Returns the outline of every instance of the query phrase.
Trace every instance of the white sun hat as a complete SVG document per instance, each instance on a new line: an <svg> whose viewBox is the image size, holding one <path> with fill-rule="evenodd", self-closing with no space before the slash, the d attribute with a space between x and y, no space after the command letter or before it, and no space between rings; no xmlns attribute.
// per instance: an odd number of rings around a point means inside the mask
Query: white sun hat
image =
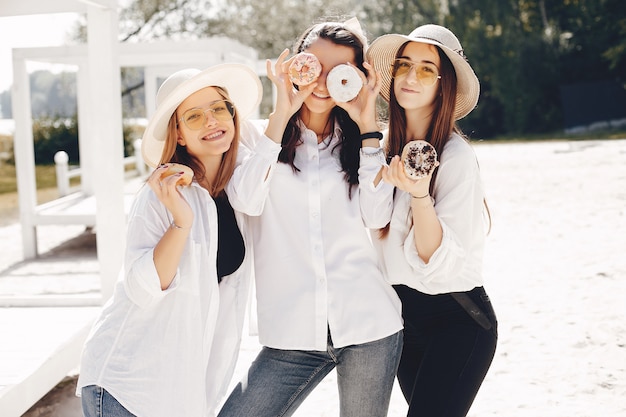
<svg viewBox="0 0 626 417"><path fill-rule="evenodd" d="M206 87L217 86L226 89L240 119L241 120L251 115L258 106L262 97L262 84L257 74L249 66L233 63L226 63L213 66L202 71L197 69L187 69L181 70L169 76L162 84L157 92L156 103L156 111L149 121L142 138L142 155L145 162L152 167L157 167L160 162L167 134L168 123L176 108L189 96L195 92Z"/></svg>
<svg viewBox="0 0 626 417"><path fill-rule="evenodd" d="M439 25L427 24L416 28L409 35L393 34L382 35L372 42L367 53L368 60L381 75L382 79L381 96L388 102L390 98L390 89L392 78L392 65L400 48L409 41L424 43L437 46L444 52L453 64L457 78L457 95L455 104L454 119L458 120L468 115L476 106L479 98L480 88L478 79L464 54L462 47L457 37L448 29Z"/></svg>

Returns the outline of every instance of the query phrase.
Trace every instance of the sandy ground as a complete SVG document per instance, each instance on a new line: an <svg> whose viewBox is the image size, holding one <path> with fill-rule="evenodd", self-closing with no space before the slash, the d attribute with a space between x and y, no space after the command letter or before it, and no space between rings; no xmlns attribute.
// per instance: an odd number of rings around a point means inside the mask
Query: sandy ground
<svg viewBox="0 0 626 417"><path fill-rule="evenodd" d="M552 142L513 144L475 144L494 225L488 239L485 263L485 286L491 297L499 319L499 343L493 364L468 416L490 416L609 417L626 416L626 303L622 300L626 290L626 140L606 141ZM72 395L75 375L71 375L24 416L80 416L79 401ZM296 417L338 416L335 377L332 373L311 395L297 412ZM245 336L235 378L240 377L259 349L255 337ZM395 386L389 416L403 416L406 411L406 404Z"/></svg>

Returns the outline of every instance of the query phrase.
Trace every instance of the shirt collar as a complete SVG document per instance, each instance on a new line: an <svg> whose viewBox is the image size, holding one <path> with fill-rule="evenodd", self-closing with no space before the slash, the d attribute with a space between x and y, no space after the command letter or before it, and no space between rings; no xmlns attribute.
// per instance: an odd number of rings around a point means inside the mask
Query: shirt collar
<svg viewBox="0 0 626 417"><path fill-rule="evenodd" d="M334 121L333 134L329 143L327 144L332 144L338 141L339 141L342 136L343 131L339 124L335 122ZM312 136L316 137L315 133L305 125L301 119L298 119L298 125L301 130L301 131L306 132L304 131L312 132Z"/></svg>

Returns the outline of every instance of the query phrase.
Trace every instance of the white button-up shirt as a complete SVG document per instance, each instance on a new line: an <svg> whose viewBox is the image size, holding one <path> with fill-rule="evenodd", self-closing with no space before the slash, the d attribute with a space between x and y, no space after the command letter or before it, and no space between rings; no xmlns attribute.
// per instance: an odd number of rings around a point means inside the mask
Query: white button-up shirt
<svg viewBox="0 0 626 417"><path fill-rule="evenodd" d="M129 220L124 267L112 297L107 303L92 329L84 348L77 390L78 396L83 386L98 385L106 389L130 412L139 416L161 417L184 416L215 416L227 391L238 355L250 284L252 251L245 234L245 216L236 212L238 224L246 242L246 257L238 270L227 277L218 285L216 264L218 231L216 206L208 192L195 183L179 189L194 212L194 222L175 277L168 289L162 291L153 259L153 250L171 223L172 217L147 185L138 192Z"/></svg>
<svg viewBox="0 0 626 417"><path fill-rule="evenodd" d="M483 201L484 193L476 156L469 143L455 133L445 146L441 156L438 174L434 185L435 209L443 230L442 242L426 264L419 256L414 243L414 229L410 207L410 194L396 190L389 233L385 239L379 239L376 231L372 233L377 251L383 262L383 269L387 280L393 284L404 284L426 294L436 294L463 291L468 291L483 284L482 267L486 235L485 214Z"/></svg>
<svg viewBox="0 0 626 417"><path fill-rule="evenodd" d="M355 187L350 198L339 160L338 131L318 145L316 134L302 125L302 144L296 148L295 165L300 169L296 173L289 164L277 162L280 146L262 134L266 121L244 131L240 154L242 161L229 185L232 207L256 216L249 219L255 250L254 257L259 335L260 342L266 346L279 349L326 350L328 328L335 347L364 343L386 337L402 329L400 302L394 290L384 279L366 228L383 226L391 211L390 199L381 198L374 187ZM359 177L371 179L380 167L380 162L374 156L362 156Z"/></svg>

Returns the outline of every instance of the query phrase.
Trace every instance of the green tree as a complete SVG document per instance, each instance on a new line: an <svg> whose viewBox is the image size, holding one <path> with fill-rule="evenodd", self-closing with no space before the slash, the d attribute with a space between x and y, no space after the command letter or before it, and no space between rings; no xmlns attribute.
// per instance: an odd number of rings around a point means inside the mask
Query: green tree
<svg viewBox="0 0 626 417"><path fill-rule="evenodd" d="M386 2L382 2L375 0L368 0L362 3L362 10L359 14L371 34L373 35L371 39L387 33L398 33L407 34L420 25L430 23L443 24L443 20L447 14L447 9L442 1L434 0L415 0L411 1L401 0L391 0Z"/></svg>
<svg viewBox="0 0 626 417"><path fill-rule="evenodd" d="M423 23L437 23L447 26L457 34L465 49L465 53L481 81L481 94L478 108L459 123L472 136L487 138L498 135L549 132L562 128L562 108L560 89L562 85L603 80L623 80L626 69L626 9L620 0L390 0L382 3L377 0L348 0L341 2L329 0L233 0L225 3L219 0L135 0L122 10L120 16L120 41L146 41L160 39L193 39L212 36L227 36L258 50L261 58L274 58L285 48L291 48L301 32L311 24L324 19L338 20L357 15L370 40L384 33L408 33ZM124 96L141 91L141 76L123 69Z"/></svg>

